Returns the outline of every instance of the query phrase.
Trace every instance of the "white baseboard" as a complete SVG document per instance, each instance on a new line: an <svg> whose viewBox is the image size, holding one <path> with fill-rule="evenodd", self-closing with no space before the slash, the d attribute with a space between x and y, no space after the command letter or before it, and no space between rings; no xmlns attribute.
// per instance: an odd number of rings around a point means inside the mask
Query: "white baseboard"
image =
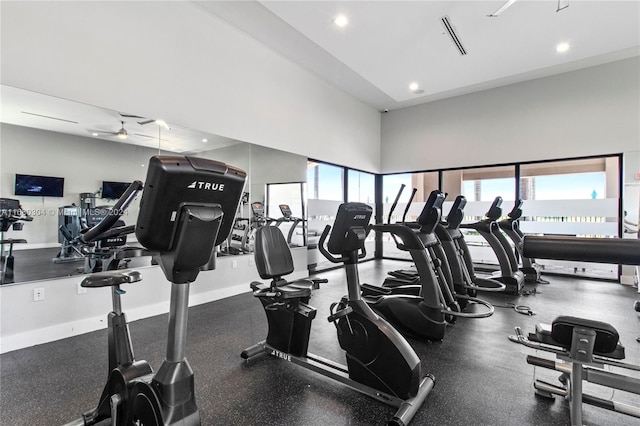
<svg viewBox="0 0 640 426"><path fill-rule="evenodd" d="M0 354L28 347L42 344L99 330L107 327L107 312L92 317L32 330L28 332L4 336L0 342ZM247 292L249 287L245 284L190 295L190 306L195 306ZM169 299L164 302L127 310L126 315L129 322L167 313L169 309Z"/></svg>

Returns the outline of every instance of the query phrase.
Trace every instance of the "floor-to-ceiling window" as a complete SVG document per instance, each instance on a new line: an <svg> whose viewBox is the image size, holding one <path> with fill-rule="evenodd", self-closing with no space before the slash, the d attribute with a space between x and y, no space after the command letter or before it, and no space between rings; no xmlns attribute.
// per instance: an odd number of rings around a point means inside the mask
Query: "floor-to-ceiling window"
<svg viewBox="0 0 640 426"><path fill-rule="evenodd" d="M316 248L320 237L325 227L333 223L338 207L344 200L344 189L345 175L344 168L330 164L308 160L307 179L308 213L308 241L310 249L309 258L309 269L314 270L320 270L333 265L320 254Z"/></svg>
<svg viewBox="0 0 640 426"><path fill-rule="evenodd" d="M424 172L383 175L382 196L382 206L384 213L384 221L397 222L401 221L412 190L416 188L416 203L409 208L406 217L407 221L414 220L418 215L429 188L438 188L448 195L443 206L443 218L447 215L452 202L460 194L467 199L464 222L468 223L482 219L496 197L501 196L503 217L507 216L517 199L523 200L523 216L520 223L523 231L530 234L558 235L570 235L584 237L614 237L620 234L620 155L527 163ZM618 278L618 265L605 265L539 260L540 264L548 271L611 279ZM475 263L487 265L497 264L497 259L491 248L477 232L464 230ZM384 241L382 255L389 258L408 258L395 245L388 236ZM403 184L405 188L393 214L388 216L397 192Z"/></svg>
<svg viewBox="0 0 640 426"><path fill-rule="evenodd" d="M524 201L523 208L524 216L520 223L523 232L531 234L548 234L606 238L619 236L620 169L618 156L611 156L576 160L556 161L524 164L520 166L520 196ZM604 278L617 278L618 272L617 265L592 264L577 262L539 260L538 263L544 266L545 270L550 271Z"/></svg>
<svg viewBox="0 0 640 426"><path fill-rule="evenodd" d="M383 194L382 216L385 223L413 222L417 220L431 192L439 189L439 179L438 172L420 172L414 173L384 175L382 187ZM408 253L397 248L396 241L388 234L382 235L383 251L385 257L404 259L411 258Z"/></svg>
<svg viewBox="0 0 640 426"><path fill-rule="evenodd" d="M557 234L583 236L610 237L619 235L620 196L620 155L602 157L523 163L504 165L381 175L380 194L375 193L375 175L335 165L309 160L308 165L307 187L308 194L309 243L312 247L326 225L332 224L339 204L345 201L355 201L367 203L378 209L378 216L382 222L415 221L432 191L441 189L447 196L441 213L445 219L455 197L462 194L467 200L464 223L481 220L496 198L501 196L503 217L507 216L517 200L524 200L521 229L528 234ZM618 274L616 265L585 264L573 262L538 261L548 271L615 279ZM497 259L491 248L477 232L464 231L475 263L488 265L497 264ZM390 235L383 235L381 257L408 259L407 253L399 250ZM367 258L373 256L371 233L367 241ZM321 258L318 264L321 269L329 265Z"/></svg>
<svg viewBox="0 0 640 426"><path fill-rule="evenodd" d="M500 166L451 170L444 171L442 175L442 191L448 194L443 209L443 216L446 217L453 201L459 195L465 196L466 200L464 223L471 223L482 219L498 196L503 200L501 206L504 216L512 209L516 194L516 165L507 166ZM463 231L468 246L474 261L480 264L494 265L498 263L497 257L484 238L474 230L464 229Z"/></svg>

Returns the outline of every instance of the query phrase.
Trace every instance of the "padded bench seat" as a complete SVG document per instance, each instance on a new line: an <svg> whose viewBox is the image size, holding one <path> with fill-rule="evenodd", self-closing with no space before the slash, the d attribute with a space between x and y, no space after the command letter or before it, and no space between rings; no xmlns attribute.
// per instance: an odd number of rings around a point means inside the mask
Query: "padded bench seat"
<svg viewBox="0 0 640 426"><path fill-rule="evenodd" d="M573 329L575 327L592 330L596 331L596 337L593 352L595 355L617 359L625 359L625 348L619 344L619 336L617 330L608 323L569 316L560 316L555 319L551 325L547 324L537 324L535 333L529 333L528 340L561 347L568 351L571 349Z"/></svg>

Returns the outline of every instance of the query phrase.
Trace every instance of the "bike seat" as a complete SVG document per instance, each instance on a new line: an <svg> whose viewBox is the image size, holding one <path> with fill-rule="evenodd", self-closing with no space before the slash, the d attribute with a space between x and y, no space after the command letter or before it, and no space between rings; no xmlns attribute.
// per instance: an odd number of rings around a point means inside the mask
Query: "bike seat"
<svg viewBox="0 0 640 426"><path fill-rule="evenodd" d="M573 332L573 328L581 328L595 331L596 335L593 349L593 353L597 355L618 359L624 359L624 347L619 344L619 335L616 329L608 323L569 316L558 316L550 326L547 324L537 324L535 334L529 335L529 339L543 343L558 346L568 351L571 349Z"/></svg>
<svg viewBox="0 0 640 426"><path fill-rule="evenodd" d="M118 250L115 254L115 259L121 260L129 258L132 258L148 256L154 256L159 255L159 251L153 251L140 247L125 247Z"/></svg>
<svg viewBox="0 0 640 426"><path fill-rule="evenodd" d="M126 283L131 283L139 281L142 279L141 274L137 271L118 271L106 271L92 274L83 279L80 286L95 288L102 287L115 286Z"/></svg>
<svg viewBox="0 0 640 426"><path fill-rule="evenodd" d="M251 287L254 291L254 296L259 297L272 297L280 299L309 298L311 294L312 288L308 287L297 287L294 285L284 285L273 288L262 283L258 282L251 283Z"/></svg>

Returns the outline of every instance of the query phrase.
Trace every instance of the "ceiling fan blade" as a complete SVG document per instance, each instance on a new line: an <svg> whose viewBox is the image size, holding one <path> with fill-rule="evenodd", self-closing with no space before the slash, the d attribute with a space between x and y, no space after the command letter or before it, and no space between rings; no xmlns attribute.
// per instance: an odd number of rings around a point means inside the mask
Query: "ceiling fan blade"
<svg viewBox="0 0 640 426"><path fill-rule="evenodd" d="M119 112L118 113L121 117L130 118L147 119L146 117L139 116L137 115L127 114Z"/></svg>
<svg viewBox="0 0 640 426"><path fill-rule="evenodd" d="M144 125L152 123L156 121L157 120L149 119L148 120L140 121L136 122L140 125Z"/></svg>

